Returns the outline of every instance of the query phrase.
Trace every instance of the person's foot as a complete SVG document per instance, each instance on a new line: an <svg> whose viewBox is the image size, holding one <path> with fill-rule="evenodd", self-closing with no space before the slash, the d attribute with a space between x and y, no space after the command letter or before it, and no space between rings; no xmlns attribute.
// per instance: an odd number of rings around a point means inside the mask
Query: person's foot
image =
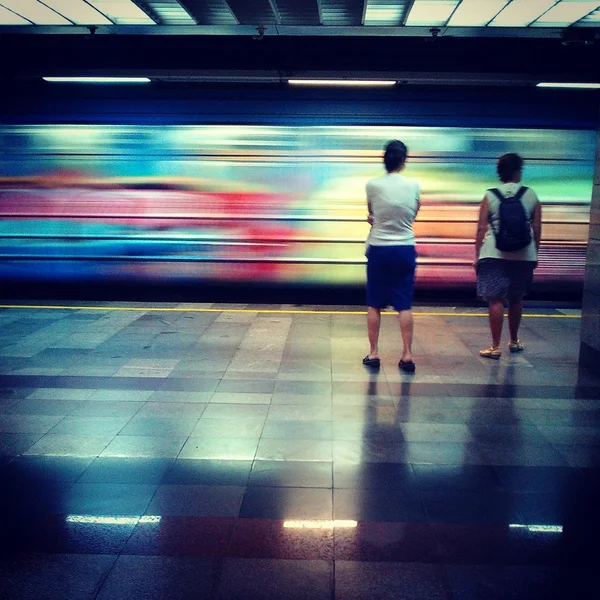
<svg viewBox="0 0 600 600"><path fill-rule="evenodd" d="M373 355L369 354L363 358L363 365L365 365L371 367L379 367L380 365L380 359L378 355Z"/></svg>
<svg viewBox="0 0 600 600"><path fill-rule="evenodd" d="M524 351L524 347L523 343L519 340L514 341L510 341L508 345L509 351L512 353L516 353Z"/></svg>
<svg viewBox="0 0 600 600"><path fill-rule="evenodd" d="M412 359L408 360L401 359L398 364L399 368L403 371L409 373L414 373L416 369L416 365Z"/></svg>
<svg viewBox="0 0 600 600"><path fill-rule="evenodd" d="M501 358L502 352L501 348L492 346L479 352L480 356L485 358L497 360Z"/></svg>

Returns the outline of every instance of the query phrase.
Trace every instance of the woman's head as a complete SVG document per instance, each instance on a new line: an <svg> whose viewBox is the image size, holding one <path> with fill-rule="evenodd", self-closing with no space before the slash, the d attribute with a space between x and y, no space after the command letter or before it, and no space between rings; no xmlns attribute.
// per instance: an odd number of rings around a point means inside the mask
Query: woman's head
<svg viewBox="0 0 600 600"><path fill-rule="evenodd" d="M406 145L402 142L398 140L392 140L385 146L384 161L385 167L388 173L396 171L402 168L406 160L408 151Z"/></svg>
<svg viewBox="0 0 600 600"><path fill-rule="evenodd" d="M515 153L509 153L499 157L497 165L497 172L500 179L503 183L512 182L519 182L521 178L521 173L524 162L521 156Z"/></svg>

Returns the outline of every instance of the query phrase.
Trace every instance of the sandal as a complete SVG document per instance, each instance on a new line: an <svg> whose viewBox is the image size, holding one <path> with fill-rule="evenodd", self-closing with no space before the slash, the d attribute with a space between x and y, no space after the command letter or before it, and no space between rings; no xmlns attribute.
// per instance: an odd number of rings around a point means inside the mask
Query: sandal
<svg viewBox="0 0 600 600"><path fill-rule="evenodd" d="M479 353L481 357L497 360L501 358L502 352L501 347L494 347L492 346L488 348L480 351Z"/></svg>
<svg viewBox="0 0 600 600"><path fill-rule="evenodd" d="M371 367L378 368L380 367L380 358L372 358L368 355L363 358L363 365Z"/></svg>
<svg viewBox="0 0 600 600"><path fill-rule="evenodd" d="M400 360L398 364L399 368L404 371L408 373L414 373L416 369L416 366L413 360L409 361Z"/></svg>
<svg viewBox="0 0 600 600"><path fill-rule="evenodd" d="M509 342L508 347L511 353L516 353L524 351L524 347L523 343L519 340L517 338L517 340L513 342L513 341Z"/></svg>

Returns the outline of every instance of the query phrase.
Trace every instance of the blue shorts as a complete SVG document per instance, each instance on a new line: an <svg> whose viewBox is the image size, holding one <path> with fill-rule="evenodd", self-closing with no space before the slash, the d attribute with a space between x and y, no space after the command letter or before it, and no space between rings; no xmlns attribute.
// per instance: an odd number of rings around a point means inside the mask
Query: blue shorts
<svg viewBox="0 0 600 600"><path fill-rule="evenodd" d="M382 309L391 305L398 311L411 309L413 296L417 253L414 245L379 246L368 245L366 255L368 260L367 265L367 306Z"/></svg>

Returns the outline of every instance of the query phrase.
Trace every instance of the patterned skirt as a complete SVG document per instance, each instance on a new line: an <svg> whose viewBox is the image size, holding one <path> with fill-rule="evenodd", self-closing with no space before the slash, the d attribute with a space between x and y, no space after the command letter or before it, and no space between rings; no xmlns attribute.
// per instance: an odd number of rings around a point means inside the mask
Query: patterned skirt
<svg viewBox="0 0 600 600"><path fill-rule="evenodd" d="M535 263L531 261L514 261L502 259L484 258L479 261L477 271L477 296L486 300L499 299L520 298L527 294L531 289L533 281L533 274Z"/></svg>

